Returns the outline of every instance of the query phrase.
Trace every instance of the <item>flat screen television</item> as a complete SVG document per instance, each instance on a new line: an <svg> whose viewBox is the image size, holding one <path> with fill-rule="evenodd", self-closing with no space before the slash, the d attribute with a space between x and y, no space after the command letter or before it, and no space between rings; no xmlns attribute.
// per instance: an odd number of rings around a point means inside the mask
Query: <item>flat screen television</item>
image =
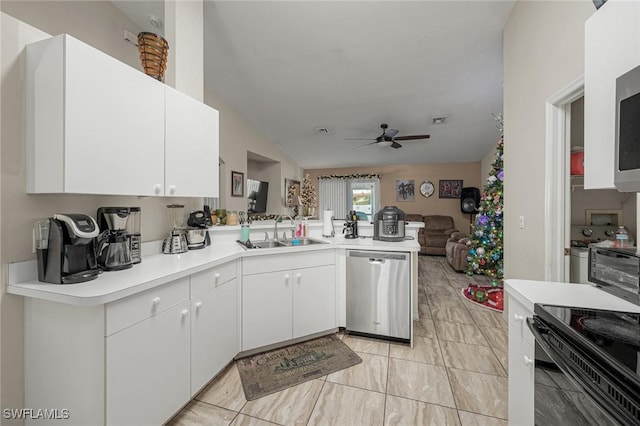
<svg viewBox="0 0 640 426"><path fill-rule="evenodd" d="M253 179L247 179L248 208L247 209L248 213L265 213L267 208L268 182L261 181Z"/></svg>

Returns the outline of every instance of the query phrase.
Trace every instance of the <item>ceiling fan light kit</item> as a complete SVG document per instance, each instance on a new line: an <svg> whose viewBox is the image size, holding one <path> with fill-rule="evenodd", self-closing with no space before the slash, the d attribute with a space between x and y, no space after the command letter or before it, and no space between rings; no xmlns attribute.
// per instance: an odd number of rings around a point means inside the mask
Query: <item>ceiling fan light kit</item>
<svg viewBox="0 0 640 426"><path fill-rule="evenodd" d="M400 132L397 130L388 128L388 124L382 123L380 126L383 131L381 135L374 139L344 139L347 140L373 140L373 142L356 147L356 149L362 148L367 146L376 145L380 147L389 147L397 149L402 147L402 145L396 141L403 141L425 139L429 139L431 135L419 135L399 136L395 136Z"/></svg>

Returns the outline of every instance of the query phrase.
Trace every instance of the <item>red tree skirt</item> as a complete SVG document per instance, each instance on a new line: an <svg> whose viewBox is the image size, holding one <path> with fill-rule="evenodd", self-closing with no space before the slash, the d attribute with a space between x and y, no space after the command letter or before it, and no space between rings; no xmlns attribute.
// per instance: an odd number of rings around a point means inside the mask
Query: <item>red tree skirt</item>
<svg viewBox="0 0 640 426"><path fill-rule="evenodd" d="M461 292L465 299L470 302L483 307L499 312L503 312L504 296L503 289L499 287L485 286L478 286L474 284L470 284L467 288L463 288Z"/></svg>

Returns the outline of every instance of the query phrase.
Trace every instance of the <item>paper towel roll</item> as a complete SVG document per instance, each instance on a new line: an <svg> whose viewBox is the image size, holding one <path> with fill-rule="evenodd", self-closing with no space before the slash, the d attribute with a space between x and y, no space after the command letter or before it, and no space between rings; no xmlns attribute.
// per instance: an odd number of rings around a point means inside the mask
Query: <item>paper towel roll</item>
<svg viewBox="0 0 640 426"><path fill-rule="evenodd" d="M332 221L334 214L335 213L331 210L324 210L323 213L323 226L322 235L325 237L330 237L334 236L334 230L333 226Z"/></svg>

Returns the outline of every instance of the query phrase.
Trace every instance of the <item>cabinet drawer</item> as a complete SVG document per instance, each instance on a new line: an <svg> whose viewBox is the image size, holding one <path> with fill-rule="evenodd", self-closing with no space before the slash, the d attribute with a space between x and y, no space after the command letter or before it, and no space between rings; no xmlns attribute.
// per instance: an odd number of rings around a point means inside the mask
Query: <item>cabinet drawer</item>
<svg viewBox="0 0 640 426"><path fill-rule="evenodd" d="M213 288L223 284L237 277L237 262L233 261L193 275L191 277L191 297L196 296Z"/></svg>
<svg viewBox="0 0 640 426"><path fill-rule="evenodd" d="M166 310L180 303L189 299L189 276L170 283L118 301L108 304L106 310L106 336L109 336L129 326Z"/></svg>
<svg viewBox="0 0 640 426"><path fill-rule="evenodd" d="M508 325L509 329L515 331L518 336L525 337L531 335L527 327L526 322L527 317L532 317L534 313L519 302L514 297L509 297L508 302Z"/></svg>
<svg viewBox="0 0 640 426"><path fill-rule="evenodd" d="M303 268L326 265L335 265L335 249L330 249L326 250L308 251L297 253L290 252L279 254L248 257L242 259L243 265L243 275L249 275L267 272L286 270Z"/></svg>

